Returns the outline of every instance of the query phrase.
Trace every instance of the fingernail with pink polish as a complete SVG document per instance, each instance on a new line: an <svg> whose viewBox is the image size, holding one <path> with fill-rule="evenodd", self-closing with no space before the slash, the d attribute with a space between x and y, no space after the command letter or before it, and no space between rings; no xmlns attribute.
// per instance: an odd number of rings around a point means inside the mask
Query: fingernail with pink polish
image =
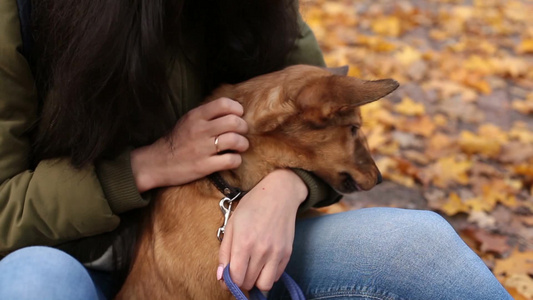
<svg viewBox="0 0 533 300"><path fill-rule="evenodd" d="M217 269L217 280L221 280L223 275L223 266L224 265L220 264Z"/></svg>

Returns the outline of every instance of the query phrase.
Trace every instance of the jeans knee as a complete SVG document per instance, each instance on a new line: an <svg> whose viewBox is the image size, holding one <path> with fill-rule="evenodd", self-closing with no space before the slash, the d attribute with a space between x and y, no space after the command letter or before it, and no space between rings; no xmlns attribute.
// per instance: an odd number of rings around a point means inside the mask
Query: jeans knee
<svg viewBox="0 0 533 300"><path fill-rule="evenodd" d="M454 229L449 222L444 219L441 215L432 211L412 210L404 210L403 222L411 224L410 234L415 238L427 238L438 237L438 240L443 239L459 237Z"/></svg>
<svg viewBox="0 0 533 300"><path fill-rule="evenodd" d="M388 241L394 246L394 252L405 259L410 260L424 262L428 264L435 264L438 255L438 261L443 262L448 261L450 264L457 261L476 260L480 259L471 251L448 221L438 214L430 211L410 210L400 210L395 215L394 221L396 224L397 231L393 231L388 237ZM461 256L461 260L456 258Z"/></svg>
<svg viewBox="0 0 533 300"><path fill-rule="evenodd" d="M69 255L59 250L48 247L35 246L21 249L10 254L0 261L0 284L3 288L0 291L0 299L98 299L96 289L88 272L79 262Z"/></svg>
<svg viewBox="0 0 533 300"><path fill-rule="evenodd" d="M450 240L460 241L460 239L456 232L449 222L445 220L442 216L432 211L414 210L408 210L398 209L393 218L396 227L399 232L396 236L400 238L409 240L416 244L430 243L431 245L444 244L449 244Z"/></svg>
<svg viewBox="0 0 533 300"><path fill-rule="evenodd" d="M351 217L349 213L345 218L345 222L349 224L351 218L355 219L352 225L348 225L349 229L345 235L346 239L362 241L358 247L370 253L380 253L383 255L393 255L396 253L402 253L406 255L410 255L415 253L420 254L426 251L436 251L438 248L439 254L446 250L439 249L462 248L464 244L451 225L442 217L438 214L430 211L401 209L395 208L369 208L353 212ZM381 253L383 250L388 253Z"/></svg>
<svg viewBox="0 0 533 300"><path fill-rule="evenodd" d="M481 260L461 239L450 224L442 217L434 212L393 208L365 208L357 210L299 221L297 228L294 252L288 267L288 272L296 277L304 288L314 293L373 287L407 299L458 299L457 295L466 295L460 299L509 299L504 290ZM471 287L475 286L485 291L481 297L479 291ZM323 284L318 289L312 284Z"/></svg>

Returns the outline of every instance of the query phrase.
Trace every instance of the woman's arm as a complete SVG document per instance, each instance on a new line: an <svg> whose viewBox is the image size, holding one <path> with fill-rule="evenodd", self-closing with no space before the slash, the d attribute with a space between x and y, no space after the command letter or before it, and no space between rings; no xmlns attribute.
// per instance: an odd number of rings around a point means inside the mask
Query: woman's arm
<svg viewBox="0 0 533 300"><path fill-rule="evenodd" d="M298 208L307 196L307 189L303 181L290 170L280 169L269 174L241 199L237 207L229 220L219 252L219 266L217 272L217 277L220 281L222 274L222 269L231 262L231 276L236 284L246 290L250 290L254 285L265 291L270 290L274 282L278 280L285 269L292 252L296 215Z"/></svg>
<svg viewBox="0 0 533 300"><path fill-rule="evenodd" d="M21 48L20 26L16 1L0 1L0 254L4 254L21 247L34 244L53 245L66 241L109 231L118 226L119 220L112 210L103 192L93 165L81 170L73 169L65 159L43 161L34 170L30 170L31 143L28 132L37 120L37 96L31 72L26 59L16 50Z"/></svg>

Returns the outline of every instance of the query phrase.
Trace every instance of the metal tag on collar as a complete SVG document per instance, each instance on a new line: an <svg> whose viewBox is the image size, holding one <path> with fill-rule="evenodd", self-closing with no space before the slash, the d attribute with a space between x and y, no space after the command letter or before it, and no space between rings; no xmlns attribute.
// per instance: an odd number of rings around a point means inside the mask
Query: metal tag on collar
<svg viewBox="0 0 533 300"><path fill-rule="evenodd" d="M224 221L222 226L218 229L217 233L217 237L219 241L222 241L224 233L225 233L225 228L229 219L231 211L232 203L235 199L238 199L241 194L242 193L238 193L235 197L231 198L231 199L227 197L222 198L219 203L220 208L224 217Z"/></svg>

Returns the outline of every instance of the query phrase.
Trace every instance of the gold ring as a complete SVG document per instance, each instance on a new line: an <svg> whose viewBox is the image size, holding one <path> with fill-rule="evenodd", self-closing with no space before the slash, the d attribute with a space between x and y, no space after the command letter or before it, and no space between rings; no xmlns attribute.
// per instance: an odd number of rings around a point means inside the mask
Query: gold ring
<svg viewBox="0 0 533 300"><path fill-rule="evenodd" d="M219 140L219 136L216 136L214 141L215 149L217 154L220 152L218 146Z"/></svg>

